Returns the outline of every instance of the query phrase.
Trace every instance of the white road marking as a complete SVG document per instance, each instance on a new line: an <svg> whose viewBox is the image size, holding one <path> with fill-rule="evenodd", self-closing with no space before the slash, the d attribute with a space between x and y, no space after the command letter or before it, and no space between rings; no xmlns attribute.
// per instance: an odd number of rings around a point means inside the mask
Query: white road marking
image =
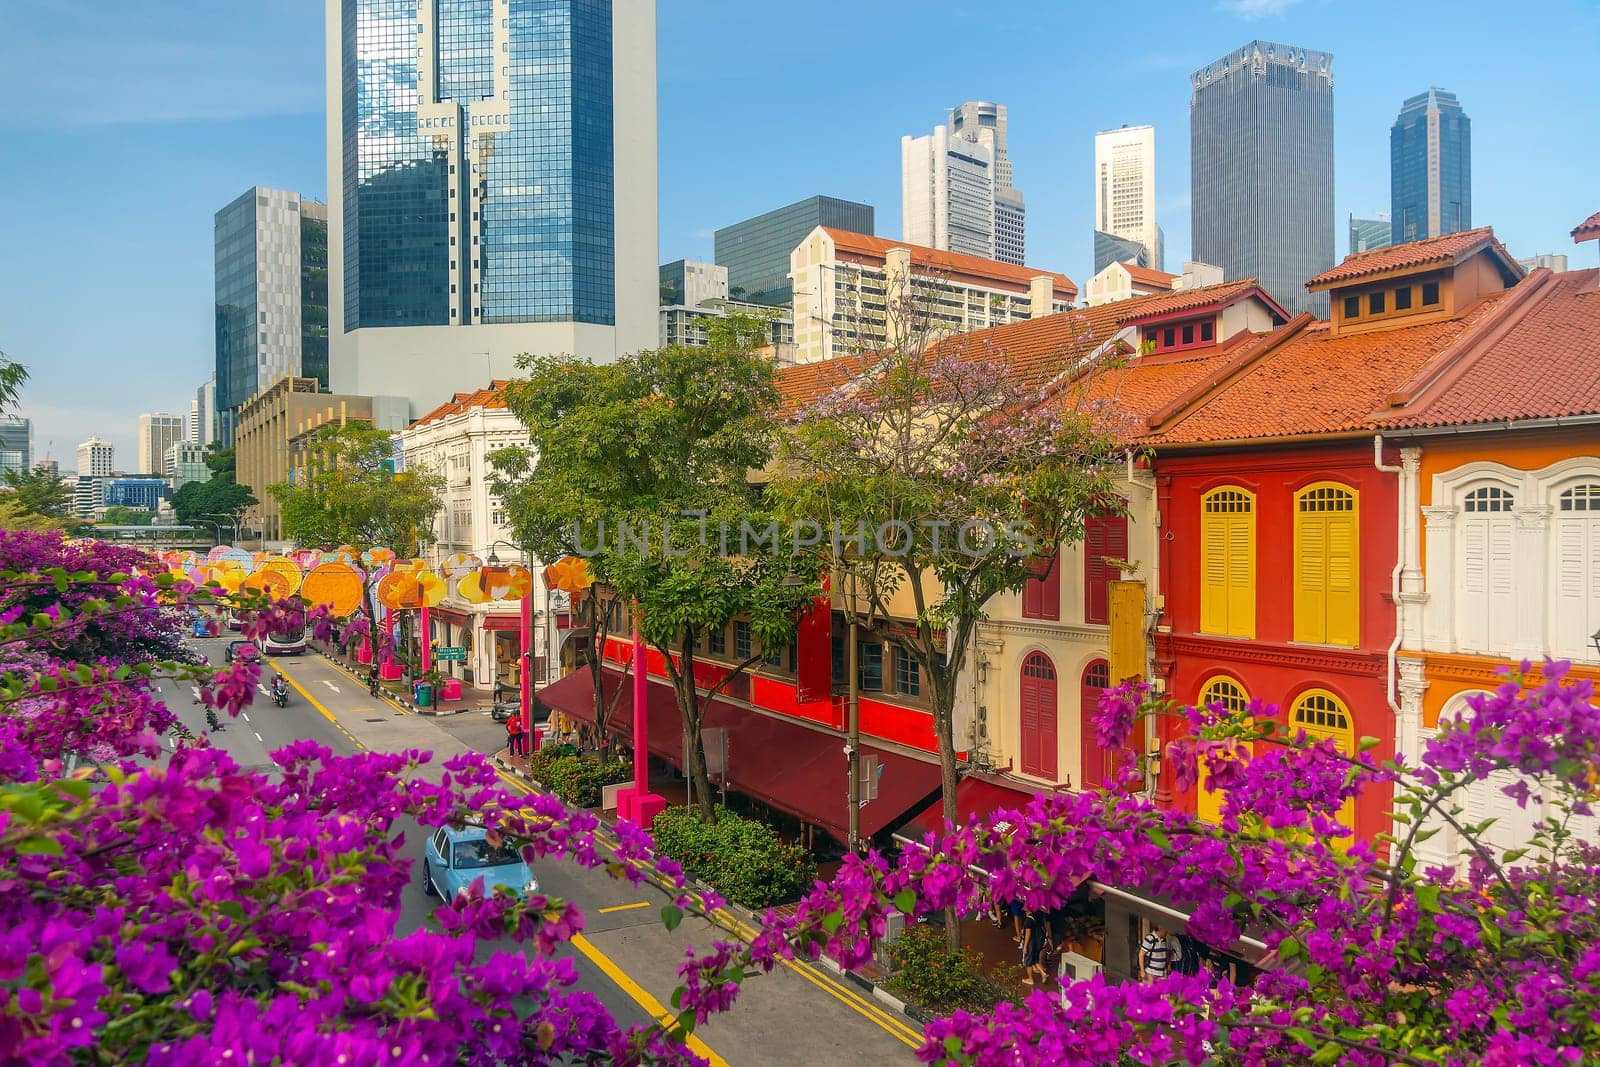
<svg viewBox="0 0 1600 1067"><path fill-rule="evenodd" d="M262 684L258 683L257 688L259 693L263 696L267 696L268 694L266 688Z"/></svg>
<svg viewBox="0 0 1600 1067"><path fill-rule="evenodd" d="M264 744L264 741L258 731L254 735L259 742Z"/></svg>
<svg viewBox="0 0 1600 1067"><path fill-rule="evenodd" d="M192 691L194 699L198 703L201 699L201 695L199 687L192 687L191 691Z"/></svg>
<svg viewBox="0 0 1600 1067"><path fill-rule="evenodd" d="M169 745L169 749L175 751L175 739L169 736L167 739Z"/></svg>
<svg viewBox="0 0 1600 1067"><path fill-rule="evenodd" d="M322 680L322 684L329 688L331 690L336 693L340 692L340 688L331 682L326 680Z"/></svg>
<svg viewBox="0 0 1600 1067"><path fill-rule="evenodd" d="M241 711L241 716L247 723L250 721L248 713Z"/></svg>

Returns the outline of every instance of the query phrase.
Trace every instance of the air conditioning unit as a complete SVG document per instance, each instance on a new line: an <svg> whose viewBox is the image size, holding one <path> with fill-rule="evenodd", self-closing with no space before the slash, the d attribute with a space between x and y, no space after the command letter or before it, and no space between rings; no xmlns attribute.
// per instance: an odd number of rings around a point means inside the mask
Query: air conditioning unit
<svg viewBox="0 0 1600 1067"><path fill-rule="evenodd" d="M1075 952L1066 952L1061 955L1058 971L1058 978L1062 984L1088 979L1102 970L1102 964Z"/></svg>

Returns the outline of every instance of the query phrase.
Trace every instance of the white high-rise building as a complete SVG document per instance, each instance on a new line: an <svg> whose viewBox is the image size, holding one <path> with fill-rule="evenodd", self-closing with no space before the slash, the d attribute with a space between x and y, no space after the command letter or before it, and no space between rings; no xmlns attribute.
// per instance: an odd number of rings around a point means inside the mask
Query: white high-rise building
<svg viewBox="0 0 1600 1067"><path fill-rule="evenodd" d="M951 136L948 126L938 125L930 135L920 137L902 136L902 240L908 243L995 260L995 170L992 149L981 142Z"/></svg>
<svg viewBox="0 0 1600 1067"><path fill-rule="evenodd" d="M108 477L114 472L114 449L111 443L97 435L93 435L77 446L77 473L79 477Z"/></svg>
<svg viewBox="0 0 1600 1067"><path fill-rule="evenodd" d="M949 121L952 132L960 138L985 145L991 152L994 170L995 219L994 228L994 259L1001 263L1025 264L1025 207L1022 193L1013 186L1013 174L1007 146L1007 105L984 101L967 101L950 111Z"/></svg>
<svg viewBox="0 0 1600 1067"><path fill-rule="evenodd" d="M416 418L450 398L464 376L511 379L520 353L561 353L604 362L656 345L658 299L656 6L654 0L600 0L540 6L536 15L508 15L505 3L443 4L428 0L325 0L327 114L330 386L335 394L404 397Z"/></svg>
<svg viewBox="0 0 1600 1067"><path fill-rule="evenodd" d="M1136 242L1145 252L1144 261L1137 265L1163 271L1162 235L1156 219L1155 182L1155 135L1153 126L1141 125L1100 132L1095 137L1095 186L1096 274L1111 262L1129 259L1127 242ZM1122 241L1103 240L1100 235Z"/></svg>
<svg viewBox="0 0 1600 1067"><path fill-rule="evenodd" d="M188 430L188 440L205 448L217 439L217 421L215 397L216 380L214 375L197 389L194 399L190 402Z"/></svg>
<svg viewBox="0 0 1600 1067"><path fill-rule="evenodd" d="M170 448L184 438L184 419L165 413L141 414L138 425L138 443L139 465L136 473L143 475L165 475L165 458Z"/></svg>

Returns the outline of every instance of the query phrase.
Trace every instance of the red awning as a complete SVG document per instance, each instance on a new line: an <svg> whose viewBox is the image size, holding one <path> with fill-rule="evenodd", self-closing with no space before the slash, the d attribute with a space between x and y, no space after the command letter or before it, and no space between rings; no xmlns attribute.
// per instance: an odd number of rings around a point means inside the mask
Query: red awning
<svg viewBox="0 0 1600 1067"><path fill-rule="evenodd" d="M435 619L442 620L458 626L468 625L470 617L469 613L442 607L431 608L431 616Z"/></svg>
<svg viewBox="0 0 1600 1067"><path fill-rule="evenodd" d="M748 709L717 701L704 713L702 727L727 729L727 787L826 829L842 841L848 834L848 779L842 737ZM860 832L869 837L930 800L940 789L938 765L865 744L861 753L877 758L879 796L861 807ZM682 724L674 693L668 684L651 680L648 693L649 745L652 754L682 767ZM580 670L539 691L536 698L580 721L593 723L593 690L588 670ZM612 704L622 677L606 670L602 681L608 708L608 731L626 741L632 732L632 678L627 679L626 691Z"/></svg>
<svg viewBox="0 0 1600 1067"><path fill-rule="evenodd" d="M520 628L520 617L513 615L490 615L483 618L483 630L493 632L517 632Z"/></svg>
<svg viewBox="0 0 1600 1067"><path fill-rule="evenodd" d="M1041 790L1034 790L1020 783L1012 783L996 777L969 773L959 781L956 792L957 819L962 825L974 817L982 819L999 810L1022 810ZM943 833L942 797L936 799L897 831L897 835L911 841L921 841L926 833Z"/></svg>

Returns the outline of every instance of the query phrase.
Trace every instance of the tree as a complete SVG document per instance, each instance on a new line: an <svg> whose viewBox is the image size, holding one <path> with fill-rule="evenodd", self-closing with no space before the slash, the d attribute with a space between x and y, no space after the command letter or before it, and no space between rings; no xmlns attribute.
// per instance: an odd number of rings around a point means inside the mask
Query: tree
<svg viewBox="0 0 1600 1067"><path fill-rule="evenodd" d="M213 480L222 480L230 483L236 481L236 449L232 446L225 447L219 444L213 443L204 455L203 459L208 468L213 471Z"/></svg>
<svg viewBox="0 0 1600 1067"><path fill-rule="evenodd" d="M207 481L186 483L174 493L171 502L175 518L182 524L204 526L220 517L229 517L235 526L244 512L259 503L250 489L219 473Z"/></svg>
<svg viewBox="0 0 1600 1067"><path fill-rule="evenodd" d="M31 471L6 470L0 483L21 512L58 520L66 520L71 516L72 492L58 473L40 464Z"/></svg>
<svg viewBox="0 0 1600 1067"><path fill-rule="evenodd" d="M964 670L976 626L994 596L1014 591L1049 567L1061 548L1083 536L1085 517L1120 507L1114 492L1116 441L1072 398L1078 391L1043 388L1061 375L1083 377L1097 367L1087 339L1075 337L1064 346L1055 366L1023 377L989 341L960 336L941 339L920 295L894 292L889 299L890 317L875 339L886 347L848 358L859 373L797 414L779 449L771 498L786 517L830 532L844 613L854 626L914 658L930 691L946 820L955 823L958 764L954 720L958 679ZM914 605L909 617L890 606L898 596ZM959 923L946 927L952 948L959 944Z"/></svg>
<svg viewBox="0 0 1600 1067"><path fill-rule="evenodd" d="M29 377L28 372L23 365L10 360L3 351L0 351L0 413L15 405L19 398L22 387Z"/></svg>
<svg viewBox="0 0 1600 1067"><path fill-rule="evenodd" d="M148 526L154 521L155 513L147 510L119 505L114 505L106 508L101 520L105 525Z"/></svg>
<svg viewBox="0 0 1600 1067"><path fill-rule="evenodd" d="M673 685L687 744L689 768L704 818L716 819L700 730L706 705L765 655L784 649L795 630L797 611L816 590L817 559L757 552L728 552L720 532L765 531L774 518L750 486L749 471L763 467L770 457L776 396L770 363L754 351L766 340L767 323L758 317L728 316L709 325L709 345L644 351L607 366L553 358L525 360L528 377L507 385L507 405L530 429L531 447L496 453L496 487L521 541L544 560L572 554L587 556L596 576L617 599L637 605L634 619L644 639L661 654ZM708 631L724 628L736 617L748 620L754 638L751 651L702 697L697 690L695 663ZM598 646L589 657L596 680L596 719L604 726Z"/></svg>
<svg viewBox="0 0 1600 1067"><path fill-rule="evenodd" d="M44 532L64 529L66 525L63 521L27 509L15 498L0 494L0 530Z"/></svg>

